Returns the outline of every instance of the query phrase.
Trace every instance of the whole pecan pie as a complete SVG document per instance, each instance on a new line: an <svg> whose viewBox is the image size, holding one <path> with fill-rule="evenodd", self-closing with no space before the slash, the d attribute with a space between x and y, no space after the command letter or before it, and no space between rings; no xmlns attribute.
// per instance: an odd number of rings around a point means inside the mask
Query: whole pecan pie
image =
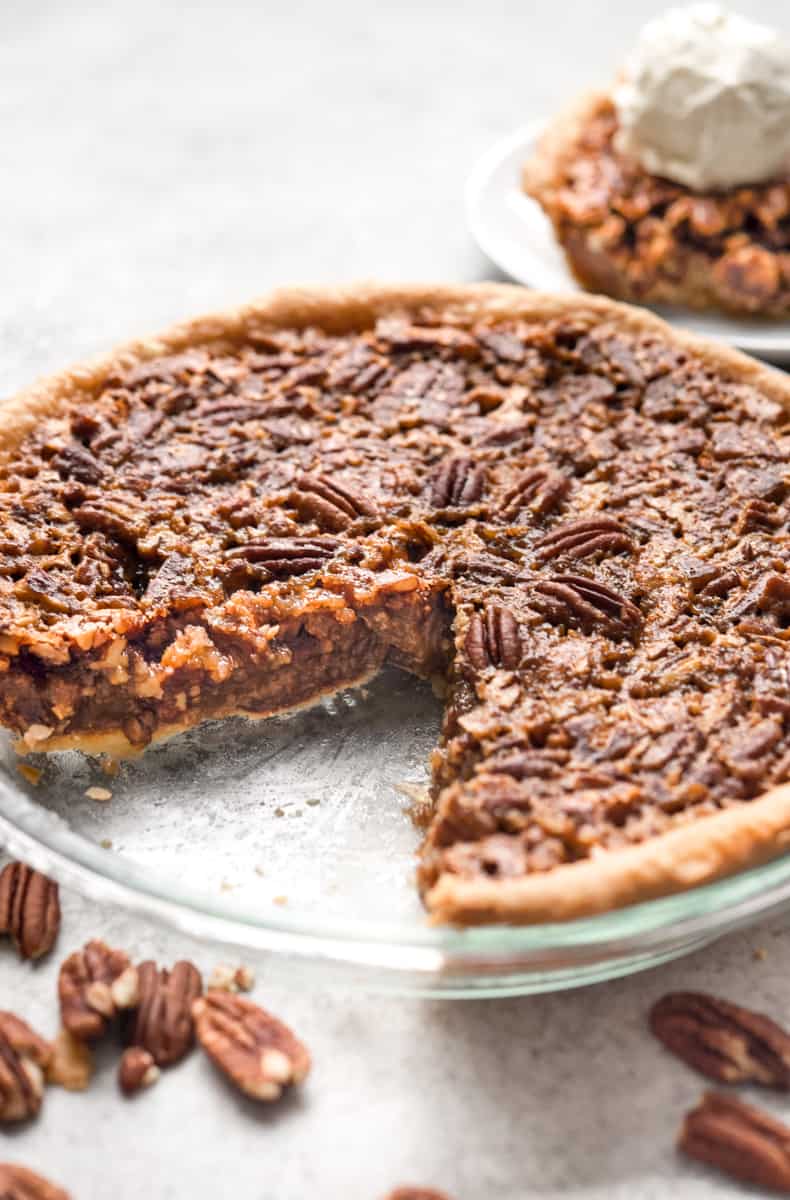
<svg viewBox="0 0 790 1200"><path fill-rule="evenodd" d="M667 179L653 175L617 149L618 117L610 95L600 93L586 97L549 127L523 172L523 189L539 202L551 220L574 274L585 288L633 302L684 305L697 309L718 309L740 314L786 317L790 312L790 178L718 192L700 193Z"/></svg>
<svg viewBox="0 0 790 1200"><path fill-rule="evenodd" d="M790 548L787 523L790 381L743 356L672 331L656 318L597 297L553 298L506 286L286 292L238 311L202 319L45 381L0 409L0 719L20 737L21 749L129 753L204 720L238 712L255 718L294 708L371 676L386 662L443 682L447 713L433 765L434 810L421 853L420 882L434 919L461 923L563 919L690 887L782 853L790 835Z"/></svg>

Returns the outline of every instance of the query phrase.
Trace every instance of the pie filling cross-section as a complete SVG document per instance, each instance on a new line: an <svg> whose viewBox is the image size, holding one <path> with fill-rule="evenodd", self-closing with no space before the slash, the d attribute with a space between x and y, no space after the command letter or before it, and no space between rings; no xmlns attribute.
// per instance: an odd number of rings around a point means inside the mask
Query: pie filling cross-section
<svg viewBox="0 0 790 1200"><path fill-rule="evenodd" d="M141 751L152 740L233 712L256 717L295 708L372 675L386 662L444 683L446 718L433 763L434 810L421 852L419 876L427 907L436 920L460 922L561 920L686 888L781 854L790 834L788 475L790 382L736 353L678 334L650 315L595 297L552 298L504 285L285 292L245 309L192 323L46 381L0 409L0 717L28 752L72 747L113 754Z"/></svg>

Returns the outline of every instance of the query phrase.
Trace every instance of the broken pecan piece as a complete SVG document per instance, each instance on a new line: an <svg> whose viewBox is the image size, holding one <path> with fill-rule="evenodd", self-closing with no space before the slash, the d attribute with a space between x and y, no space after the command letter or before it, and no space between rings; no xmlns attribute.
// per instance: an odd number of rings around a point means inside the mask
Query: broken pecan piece
<svg viewBox="0 0 790 1200"><path fill-rule="evenodd" d="M790 1035L767 1017L703 993L686 992L667 994L652 1007L649 1017L650 1029L667 1048L695 1069L715 1080L727 1083L755 1082L786 1091L790 1085Z"/></svg>
<svg viewBox="0 0 790 1200"><path fill-rule="evenodd" d="M153 1085L158 1079L160 1075L160 1069L150 1051L142 1047L132 1046L125 1050L119 1063L118 1072L118 1083L121 1090L126 1096L131 1096Z"/></svg>
<svg viewBox="0 0 790 1200"><path fill-rule="evenodd" d="M790 1195L790 1128L762 1111L726 1094L710 1092L705 1094L697 1107L686 1115L678 1140L678 1148L687 1155L717 1168L722 1172L749 1183Z"/></svg>
<svg viewBox="0 0 790 1200"><path fill-rule="evenodd" d="M171 970L159 969L154 961L146 961L137 968L139 987L139 1003L131 1018L127 1033L128 1045L148 1050L158 1066L171 1065L184 1057L194 1044L193 1004L201 996L203 985L200 973L192 963L180 960Z"/></svg>
<svg viewBox="0 0 790 1200"><path fill-rule="evenodd" d="M308 1074L311 1063L309 1051L285 1024L245 997L212 990L194 1004L193 1011L199 1043L212 1060L242 1092L254 1099L266 1101L278 1100L286 1086L302 1082Z"/></svg>
<svg viewBox="0 0 790 1200"><path fill-rule="evenodd" d="M60 910L58 885L39 872L20 862L11 862L5 866L0 874L0 933L10 935L21 958L26 959L38 959L51 950L57 938L60 926Z"/></svg>
<svg viewBox="0 0 790 1200"><path fill-rule="evenodd" d="M70 1200L70 1194L26 1167L15 1164L0 1163L0 1200Z"/></svg>
<svg viewBox="0 0 790 1200"><path fill-rule="evenodd" d="M455 456L444 460L436 470L430 484L430 503L435 509L463 508L480 500L483 494L486 475L486 467L469 457Z"/></svg>
<svg viewBox="0 0 790 1200"><path fill-rule="evenodd" d="M298 537L283 539L270 538L250 541L228 551L225 557L231 560L240 560L264 568L270 577L283 579L319 570L333 557L340 545L337 539L325 536L316 538Z"/></svg>
<svg viewBox="0 0 790 1200"><path fill-rule="evenodd" d="M613 554L623 551L632 551L634 547L632 539L615 519L605 516L567 522L555 528L537 543L537 558L541 563L563 556L571 558L585 558L599 552Z"/></svg>
<svg viewBox="0 0 790 1200"><path fill-rule="evenodd" d="M517 621L509 609L499 604L488 603L482 613L476 612L472 614L466 636L465 649L471 663L476 669L481 670L491 667L513 670L518 666L521 659L521 640Z"/></svg>
<svg viewBox="0 0 790 1200"><path fill-rule="evenodd" d="M590 630L597 627L610 636L634 636L641 627L642 618L640 610L630 601L592 578L568 575L558 575L531 586L531 602L551 621Z"/></svg>
<svg viewBox="0 0 790 1200"><path fill-rule="evenodd" d="M84 948L71 954L60 967L58 989L63 1026L78 1040L91 1042L97 1040L105 1034L109 1023L119 1010L132 1007L137 1003L138 987L137 973L124 951L111 948L99 940L91 940Z"/></svg>
<svg viewBox="0 0 790 1200"><path fill-rule="evenodd" d="M445 1193L432 1189L404 1186L406 1187L399 1187L389 1193L385 1200L449 1200Z"/></svg>
<svg viewBox="0 0 790 1200"><path fill-rule="evenodd" d="M0 1123L24 1121L38 1114L42 1103L44 1088L44 1073L48 1067L52 1056L52 1047L22 1020L10 1012L2 1011L0 1015Z"/></svg>
<svg viewBox="0 0 790 1200"><path fill-rule="evenodd" d="M64 1027L55 1038L52 1044L52 1054L47 1070L47 1082L63 1087L67 1091L83 1091L88 1089L93 1073L94 1067L93 1054L88 1044L76 1038Z"/></svg>
<svg viewBox="0 0 790 1200"><path fill-rule="evenodd" d="M528 507L535 515L542 516L556 508L565 497L570 489L570 478L558 471L540 467L524 472L509 491L504 496L502 502L502 514L506 519L514 520L523 508Z"/></svg>
<svg viewBox="0 0 790 1200"><path fill-rule="evenodd" d="M291 502L304 520L313 520L323 529L336 533L346 530L359 517L374 517L378 514L375 505L357 492L322 475L303 474L296 481L296 488L291 494Z"/></svg>

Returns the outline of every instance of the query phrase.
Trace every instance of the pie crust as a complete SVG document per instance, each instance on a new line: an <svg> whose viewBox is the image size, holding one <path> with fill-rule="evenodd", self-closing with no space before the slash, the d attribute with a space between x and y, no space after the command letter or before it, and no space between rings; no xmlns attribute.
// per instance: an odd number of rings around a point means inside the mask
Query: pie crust
<svg viewBox="0 0 790 1200"><path fill-rule="evenodd" d="M420 869L425 905L434 921L537 923L598 913L706 883L784 854L790 829L785 697L784 482L790 380L745 356L670 328L652 315L599 297L554 297L504 285L287 290L237 310L198 319L53 376L10 400L0 409L0 487L6 550L42 497L67 508L67 516L42 516L41 529L66 528L88 557L112 544L112 525L73 525L69 514L100 503L63 456L76 428L105 470L104 491L113 491L125 466L108 467L98 421L139 401L185 404L187 434L193 411L236 396L233 363L255 346L256 370L279 402L326 416L329 394L343 416L323 441L297 450L288 442L276 461L314 470L316 453L333 466L332 486L346 479L350 447L369 474L364 495L399 509L358 511L329 537L325 509L293 474L268 499L253 560L272 563L271 545L329 545L341 560L304 574L229 584L223 599L189 599L188 615L146 607L148 591L104 606L92 582L89 609L47 608L47 588L5 570L0 598L0 716L17 732L22 753L77 748L91 754L131 755L204 719L237 713L260 717L307 703L371 676L385 660L448 682L448 711L434 770L436 806ZM112 715L94 729L65 703L51 720L29 720L30 705L52 704L52 686L82 670L91 688L106 664L83 634L118 612L135 626L127 650L159 630L136 659L139 668L191 628L213 631L235 606L279 617L250 684L256 704L227 692L220 674L180 719L153 719L143 731ZM392 369L355 393L331 386L332 371L360 350ZM287 692L310 621L317 623L307 640L323 647L306 693ZM200 384L173 384L172 356L194 351L224 364L224 382L197 356ZM284 376L302 354L322 361L325 382L284 391ZM206 675L205 641L187 639L171 674ZM675 702L691 738L659 763L658 746L684 725L665 714ZM692 497L676 554L666 538L681 496ZM134 674L126 663L111 684L132 712ZM563 484L544 505L533 478L539 460L542 484L553 471ZM385 492L388 466L407 463L417 472ZM633 440L651 435L665 450L641 460ZM739 505L738 526L718 563L734 504ZM647 650L671 665L656 684ZM653 721L660 710L664 726L643 725L635 742L631 720ZM253 445L257 417L233 445ZM531 503L513 509L514 478ZM386 404L386 418L366 416L373 401ZM419 555L399 537L426 537ZM709 553L705 523L721 522ZM185 506L191 501L189 474L181 478ZM689 565L689 547L708 556ZM155 503L141 486L141 505Z"/></svg>

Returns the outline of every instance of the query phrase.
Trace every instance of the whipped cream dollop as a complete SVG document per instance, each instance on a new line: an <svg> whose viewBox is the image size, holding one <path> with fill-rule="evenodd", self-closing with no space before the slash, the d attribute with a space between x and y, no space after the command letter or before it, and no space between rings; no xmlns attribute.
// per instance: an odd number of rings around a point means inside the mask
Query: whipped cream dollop
<svg viewBox="0 0 790 1200"><path fill-rule="evenodd" d="M697 191L723 190L784 175L790 165L790 44L775 31L730 12L715 3L699 3L683 8L672 8L645 26L612 96L619 116L618 148L637 159L651 174L664 176Z"/></svg>

